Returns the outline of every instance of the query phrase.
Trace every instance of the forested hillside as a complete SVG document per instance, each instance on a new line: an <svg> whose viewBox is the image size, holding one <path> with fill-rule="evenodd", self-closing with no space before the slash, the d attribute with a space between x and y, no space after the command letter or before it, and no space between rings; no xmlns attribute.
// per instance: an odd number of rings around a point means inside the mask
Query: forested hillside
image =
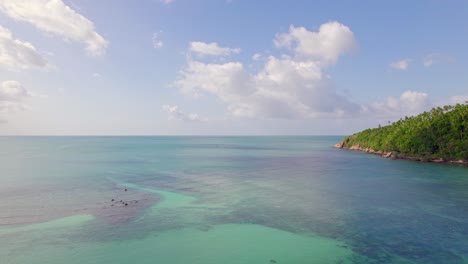
<svg viewBox="0 0 468 264"><path fill-rule="evenodd" d="M426 160L434 159L455 160L461 160L468 161L468 102L465 104L458 104L454 106L448 106L433 108L432 110L413 117L406 117L390 125L372 129L368 129L345 138L337 147L358 149L362 150L371 148L372 152L392 152L393 157L416 157Z"/></svg>

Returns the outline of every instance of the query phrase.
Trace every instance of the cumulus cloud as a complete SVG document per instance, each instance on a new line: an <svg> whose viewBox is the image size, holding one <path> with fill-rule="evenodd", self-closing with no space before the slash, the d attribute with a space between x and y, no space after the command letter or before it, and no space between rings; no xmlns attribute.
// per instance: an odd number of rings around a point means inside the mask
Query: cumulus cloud
<svg viewBox="0 0 468 264"><path fill-rule="evenodd" d="M231 105L229 109L234 116L242 116L272 118L286 118L291 119L298 118L329 117L351 115L359 112L359 106L350 102L344 97L335 92L331 78L323 73L319 63L312 61L297 61L289 57L279 58L271 56L267 59L262 70L256 74L251 76L254 92Z"/></svg>
<svg viewBox="0 0 468 264"><path fill-rule="evenodd" d="M398 97L389 96L385 101L368 104L363 106L363 114L366 115L394 119L398 119L407 116L414 116L431 109L435 107L442 107L446 105L451 105L468 103L468 96L464 95L454 96L436 99L435 101L432 101L428 93L409 90L404 92Z"/></svg>
<svg viewBox="0 0 468 264"><path fill-rule="evenodd" d="M91 55L95 56L102 55L105 51L108 45L108 41L95 31L94 23L68 6L61 0L0 0L0 11L12 18L18 21L28 22L40 30L60 36L67 40L70 40L86 44L86 51Z"/></svg>
<svg viewBox="0 0 468 264"><path fill-rule="evenodd" d="M20 69L24 70L25 69L38 68L36 69L46 68L47 64L46 60L37 50L31 43L19 40L14 38L10 30L4 27L0 26L0 67L7 69L15 70Z"/></svg>
<svg viewBox="0 0 468 264"><path fill-rule="evenodd" d="M244 69L242 63L236 62L230 62L222 64L206 63L190 60L189 60L186 67L182 71L180 77L175 83L175 84L182 92L198 96L202 93L210 93L215 95L225 101L239 100L243 97L247 96L253 92L253 86L252 81L249 75Z"/></svg>
<svg viewBox="0 0 468 264"><path fill-rule="evenodd" d="M179 109L177 105L163 105L162 107L163 111L164 111L169 114L169 118L173 120L178 120L186 122L202 122L205 120L199 116L200 115L194 113L190 113L188 114L180 110Z"/></svg>
<svg viewBox="0 0 468 264"><path fill-rule="evenodd" d="M408 69L411 61L411 59L404 59L390 63L390 67L397 70L401 70L403 71Z"/></svg>
<svg viewBox="0 0 468 264"><path fill-rule="evenodd" d="M153 34L152 41L153 47L156 49L162 48L164 44L163 40L162 39L162 31L161 31Z"/></svg>
<svg viewBox="0 0 468 264"><path fill-rule="evenodd" d="M380 116L398 117L405 116L416 115L420 113L430 109L433 105L430 101L427 93L408 90L402 93L399 98L392 97L388 97L385 102L380 103L376 103L370 104L367 108L368 113L374 114Z"/></svg>
<svg viewBox="0 0 468 264"><path fill-rule="evenodd" d="M24 88L22 84L16 81L10 81L3 81L0 85L0 113L4 114L15 111L22 110L26 107L23 102L26 98L31 96L30 92Z"/></svg>
<svg viewBox="0 0 468 264"><path fill-rule="evenodd" d="M337 93L334 89L332 80L323 70L337 61L340 56L354 49L357 45L354 35L349 28L337 22L330 22L320 26L319 32L311 32L304 28L291 27L288 33L276 35L275 42L278 47L285 47L294 54L290 55L271 56L266 59L263 67L256 72L248 72L241 62L212 63L200 62L189 57L186 65L182 70L179 77L174 83L177 88L186 93L190 93L197 96L208 94L214 95L226 104L227 111L233 116L243 117L282 118L292 119L303 118L349 116L358 113L362 109L359 105L351 102L345 97ZM232 53L225 48L221 51L215 48L209 54L227 54ZM211 47L219 47L216 43L211 45ZM194 46L192 41L191 49L193 52Z"/></svg>
<svg viewBox="0 0 468 264"><path fill-rule="evenodd" d="M189 51L198 55L202 56L206 55L217 56L228 56L232 54L237 54L241 52L241 49L238 48L220 47L217 42L207 43L196 41L190 43Z"/></svg>
<svg viewBox="0 0 468 264"><path fill-rule="evenodd" d="M450 97L450 104L461 104L468 103L468 96L454 96Z"/></svg>
<svg viewBox="0 0 468 264"><path fill-rule="evenodd" d="M277 48L286 48L293 51L295 56L301 57L312 60L323 65L324 66L336 63L339 57L344 54L351 51L357 47L357 43L353 33L348 27L338 22L327 22L329 23L322 24L317 32L310 31L303 27L295 27L291 25L288 32L286 33L277 34L273 42Z"/></svg>

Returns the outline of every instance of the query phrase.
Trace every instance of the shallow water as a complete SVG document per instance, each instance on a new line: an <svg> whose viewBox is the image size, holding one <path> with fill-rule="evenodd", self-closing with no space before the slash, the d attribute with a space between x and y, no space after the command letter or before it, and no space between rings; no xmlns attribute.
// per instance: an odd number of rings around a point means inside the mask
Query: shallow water
<svg viewBox="0 0 468 264"><path fill-rule="evenodd" d="M277 263L468 263L468 168L444 165L382 159L373 155L329 148L341 137L2 137L0 141L0 263Z"/></svg>

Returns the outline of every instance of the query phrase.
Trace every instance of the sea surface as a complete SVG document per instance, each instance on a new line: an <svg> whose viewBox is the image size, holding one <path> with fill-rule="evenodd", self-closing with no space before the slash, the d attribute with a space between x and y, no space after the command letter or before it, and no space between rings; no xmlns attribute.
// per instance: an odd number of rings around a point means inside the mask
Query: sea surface
<svg viewBox="0 0 468 264"><path fill-rule="evenodd" d="M330 148L342 138L326 135L305 137L0 137L0 264L112 263L211 264L250 263L255 264L352 263L468 263L468 167L384 159L370 154Z"/></svg>

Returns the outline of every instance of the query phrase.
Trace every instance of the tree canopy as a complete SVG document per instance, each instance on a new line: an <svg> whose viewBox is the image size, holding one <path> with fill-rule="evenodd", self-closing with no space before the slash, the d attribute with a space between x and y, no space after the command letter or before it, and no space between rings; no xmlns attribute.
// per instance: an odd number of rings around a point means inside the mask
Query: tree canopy
<svg viewBox="0 0 468 264"><path fill-rule="evenodd" d="M405 156L432 158L442 158L448 160L468 160L468 102L465 104L458 104L454 106L447 106L434 108L430 111L415 116L402 118L398 121L386 126L365 130L347 137L342 141L343 147L359 146L361 148L368 148L378 151L400 153Z"/></svg>

